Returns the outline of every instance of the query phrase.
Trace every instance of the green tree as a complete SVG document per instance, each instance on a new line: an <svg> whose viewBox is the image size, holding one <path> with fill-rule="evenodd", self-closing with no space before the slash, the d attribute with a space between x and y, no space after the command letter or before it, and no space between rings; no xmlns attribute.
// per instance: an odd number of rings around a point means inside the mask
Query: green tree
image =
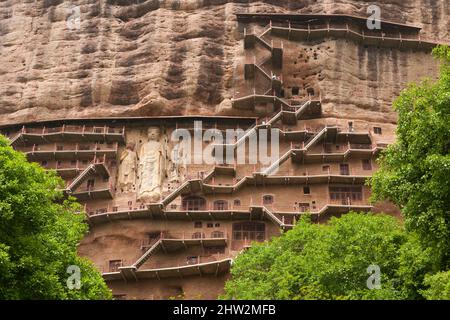
<svg viewBox="0 0 450 320"><path fill-rule="evenodd" d="M23 154L13 150L4 137L0 136L0 299L111 299L111 293L99 273L89 261L77 255L77 245L87 230L87 226L84 222L85 216L82 212L80 205L72 199L64 199L61 189L64 182L53 172L46 172L36 164L28 162ZM67 272L67 268L72 265L78 266L81 271L81 288L70 290L66 282L71 275Z"/></svg>
<svg viewBox="0 0 450 320"><path fill-rule="evenodd" d="M450 48L443 46L438 46L433 53L442 61L442 65L438 81L425 80L419 84L411 84L394 103L394 108L398 114L397 140L385 150L379 160L380 168L374 175L370 182L373 192L373 201L386 199L390 200L400 207L407 230L418 232L424 248L432 248L436 259L435 270L449 270L450 253L450 125Z"/></svg>
<svg viewBox="0 0 450 320"><path fill-rule="evenodd" d="M409 242L409 237L399 222L391 216L383 215L350 213L338 218L332 218L328 224L316 225L304 218L290 231L263 244L255 244L245 253L238 256L234 262L231 270L232 278L225 285L224 299L402 299L411 298L410 292L402 287L402 278L412 273L408 270L399 271L403 261L409 256L402 255L401 251L404 244ZM366 284L370 275L367 270L370 265L377 265L380 269L381 289L369 289ZM421 265L417 268L423 271L424 267ZM405 251L409 254L412 249ZM413 282L412 287L418 286ZM410 246L415 246L413 241Z"/></svg>
<svg viewBox="0 0 450 320"><path fill-rule="evenodd" d="M450 271L445 272L440 272L433 275L426 275L424 283L428 288L422 291L422 293L427 299L434 300L450 300Z"/></svg>

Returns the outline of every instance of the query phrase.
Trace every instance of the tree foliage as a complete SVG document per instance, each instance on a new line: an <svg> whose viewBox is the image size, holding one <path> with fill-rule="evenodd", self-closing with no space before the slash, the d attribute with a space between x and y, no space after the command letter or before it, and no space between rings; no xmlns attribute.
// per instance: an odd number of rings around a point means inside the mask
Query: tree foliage
<svg viewBox="0 0 450 320"><path fill-rule="evenodd" d="M450 95L450 48L443 46L435 48L434 54L442 61L441 71L437 81L426 80L419 84L411 84L394 103L394 107L398 114L397 141L389 146L379 159L380 168L374 175L371 181L373 193L373 200L389 199L399 206L404 217L407 229L418 233L425 247L432 247L440 260L438 268L449 268L450 241Z"/></svg>
<svg viewBox="0 0 450 320"><path fill-rule="evenodd" d="M65 200L61 191L63 184L62 180L53 172L46 172L36 164L27 162L25 156L9 147L6 139L0 136L0 299L108 299L112 296L101 276L89 261L76 255L77 246L87 229L80 206L72 199ZM70 290L67 285L67 279L72 275L67 272L67 268L72 265L77 265L81 270L81 288Z"/></svg>
<svg viewBox="0 0 450 320"><path fill-rule="evenodd" d="M421 292L427 299L434 300L450 300L450 271L445 272L440 272L433 275L426 275L424 283L429 287Z"/></svg>
<svg viewBox="0 0 450 320"><path fill-rule="evenodd" d="M348 213L340 218L332 218L327 225L312 224L307 219L303 219L290 231L263 244L255 244L244 254L238 256L232 267L232 279L226 283L224 298L229 299L398 299L413 298L415 291L403 286L404 278L413 278L417 269L422 275L430 264L404 230L400 223L391 216L383 215ZM370 265L379 265L381 278L381 289L369 289L367 282L371 273L367 271ZM416 254L425 259L414 268L405 267L405 261ZM411 289L419 286L414 282L410 284Z"/></svg>

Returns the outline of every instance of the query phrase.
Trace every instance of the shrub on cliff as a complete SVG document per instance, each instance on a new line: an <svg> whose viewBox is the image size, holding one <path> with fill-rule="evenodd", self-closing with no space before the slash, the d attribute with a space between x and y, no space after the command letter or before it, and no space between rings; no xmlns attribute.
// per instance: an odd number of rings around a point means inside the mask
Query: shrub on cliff
<svg viewBox="0 0 450 320"><path fill-rule="evenodd" d="M25 156L9 147L6 139L0 135L0 299L110 299L111 294L99 273L89 261L76 255L77 245L87 230L87 225L83 222L84 218L80 205L71 199L64 200L62 192L63 182L55 173L47 172L36 164L27 162ZM80 270L80 283L77 282L77 270Z"/></svg>

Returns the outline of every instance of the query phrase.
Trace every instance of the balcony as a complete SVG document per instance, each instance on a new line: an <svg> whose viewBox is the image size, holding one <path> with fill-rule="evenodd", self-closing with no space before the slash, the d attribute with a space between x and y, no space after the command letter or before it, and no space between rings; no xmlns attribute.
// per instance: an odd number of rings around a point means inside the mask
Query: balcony
<svg viewBox="0 0 450 320"><path fill-rule="evenodd" d="M332 37L350 39L356 42L367 45L391 48L404 48L430 50L440 42L434 39L421 37L418 30L412 33L409 29L406 32L387 30L384 27L382 31L371 31L361 27L359 23L355 23L355 19L353 16L352 21L339 21L327 19L320 21L311 18L310 22L297 23L296 21L289 21L288 17L285 22L271 23L270 29L270 33L275 36L284 37L294 41L305 41L320 39L326 37ZM411 27L403 25L402 29ZM384 26L387 23L383 21Z"/></svg>
<svg viewBox="0 0 450 320"><path fill-rule="evenodd" d="M373 206L362 200L353 200L349 197L344 199L328 199L329 203L321 209L318 213L320 219L329 215L339 215L347 213L350 211L355 211L359 212L360 211L367 212L373 209Z"/></svg>
<svg viewBox="0 0 450 320"><path fill-rule="evenodd" d="M209 203L206 203L204 207L200 208L197 210L190 210L182 205L174 204L169 204L165 209L165 216L169 219L203 220L225 220L231 218L237 220L248 219L250 215L249 206L242 205L236 206L232 205L224 207L215 207L213 202Z"/></svg>
<svg viewBox="0 0 450 320"><path fill-rule="evenodd" d="M225 258L207 261L203 261L199 258L196 264L180 264L176 266L164 267L158 267L150 269L137 270L136 268L130 265L131 266L118 267L119 271L103 273L103 277L106 281L123 280L154 279L170 278L174 277L181 278L190 276L217 275L229 272L231 266L232 260L231 258Z"/></svg>
<svg viewBox="0 0 450 320"><path fill-rule="evenodd" d="M50 160L48 159L57 160L85 159L105 157L106 158L115 158L118 151L118 143L108 144L105 146L101 144L77 144L61 145L38 145L34 144L33 146L20 148L19 151L24 152L29 160L31 161Z"/></svg>
<svg viewBox="0 0 450 320"><path fill-rule="evenodd" d="M125 143L125 127L92 126L70 125L61 125L63 126L47 128L46 126L40 128L30 127L23 127L20 132L17 133L15 137L11 139L11 145L15 147L19 146L23 146L31 144L43 144L51 142L71 141L88 142L103 141L109 143L117 142L118 143Z"/></svg>
<svg viewBox="0 0 450 320"><path fill-rule="evenodd" d="M110 176L108 170L106 166L106 157L105 155L99 158L95 157L91 160L72 160L69 162L56 161L55 163L51 164L40 164L47 170L56 170L57 174L64 178L73 178L79 175L82 171L86 170L89 166L97 164L103 164L104 172L101 173L106 176Z"/></svg>
<svg viewBox="0 0 450 320"><path fill-rule="evenodd" d="M89 208L85 205L85 211L87 212L89 224L101 224L117 220L132 219L183 220L187 221L200 220L227 220L231 219L235 220L262 219L263 217L251 213L249 209L250 205L234 205L224 210L211 210L206 208L198 211L190 211L183 209L182 205L174 204L170 204L165 207L160 204L155 204L151 205L146 205L122 207L118 206L102 208Z"/></svg>
<svg viewBox="0 0 450 320"><path fill-rule="evenodd" d="M90 185L79 187L74 191L68 193L72 196L76 197L80 201L85 201L103 199L113 199L114 195L114 188L111 183L104 183L99 185L95 186Z"/></svg>
<svg viewBox="0 0 450 320"><path fill-rule="evenodd" d="M292 144L292 149L296 150L293 156L294 161L307 164L325 162L343 162L352 158L370 158L377 155L380 151L384 149L386 145L372 144L358 144L348 143L343 145L339 144L339 150L332 150L323 146L319 153L317 149L308 151L304 150L304 144Z"/></svg>
<svg viewBox="0 0 450 320"><path fill-rule="evenodd" d="M164 252L176 251L189 245L193 246L200 245L207 247L226 246L228 237L228 234L225 229L210 228L212 229L205 232L202 228L201 231L195 230L188 232L177 233L169 232L161 232L159 238L158 236L157 241L161 241ZM146 250L155 244L155 239L146 239L141 241L141 249Z"/></svg>

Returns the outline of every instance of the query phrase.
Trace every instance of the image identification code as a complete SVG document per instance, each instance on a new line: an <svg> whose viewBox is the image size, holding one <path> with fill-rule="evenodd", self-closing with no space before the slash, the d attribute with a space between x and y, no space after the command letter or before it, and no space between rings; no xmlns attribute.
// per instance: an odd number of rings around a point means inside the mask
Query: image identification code
<svg viewBox="0 0 450 320"><path fill-rule="evenodd" d="M276 306L267 304L256 305L250 304L239 305L225 304L224 305L218 304L215 308L211 308L199 306L189 306L181 304L180 306L176 306L173 310L173 315L191 315L199 316L201 319L209 314L226 315L276 315Z"/></svg>
<svg viewBox="0 0 450 320"><path fill-rule="evenodd" d="M222 315L274 315L276 312L275 305L218 305L217 315Z"/></svg>

